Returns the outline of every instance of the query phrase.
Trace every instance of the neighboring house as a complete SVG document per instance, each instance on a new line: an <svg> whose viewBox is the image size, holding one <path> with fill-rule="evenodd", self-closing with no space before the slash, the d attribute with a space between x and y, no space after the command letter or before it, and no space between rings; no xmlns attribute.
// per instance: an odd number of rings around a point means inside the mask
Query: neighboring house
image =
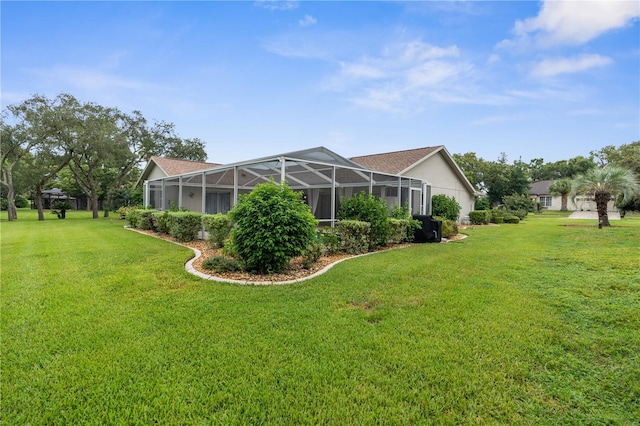
<svg viewBox="0 0 640 426"><path fill-rule="evenodd" d="M43 190L41 193L42 204L44 209L52 209L52 204L58 201L69 201L75 210L77 207L76 198L69 196L60 189L58 188L53 188L48 190ZM31 198L31 209L36 209L35 200L34 202L35 197L32 193Z"/></svg>
<svg viewBox="0 0 640 426"><path fill-rule="evenodd" d="M355 162L372 170L396 174L407 177L421 179L429 183L432 191L431 196L440 194L455 198L461 207L460 216L460 222L468 220L469 212L474 210L476 190L466 177L444 146L436 146L356 157L350 159Z"/></svg>
<svg viewBox="0 0 640 426"><path fill-rule="evenodd" d="M555 182L552 180L541 180L543 181L536 182L532 184L528 193L531 199L540 204L542 209L555 210L561 210L561 197L558 195L552 195L549 190L549 187ZM575 206L569 196L568 204L567 206L569 210L575 210Z"/></svg>
<svg viewBox="0 0 640 426"><path fill-rule="evenodd" d="M549 188L555 181L553 180L543 180L532 184L528 193L531 199L540 204L542 209L553 210L561 210L561 196L551 194ZM593 197L583 196L577 196L574 201L569 194L567 202L567 209L570 211L597 211L596 204ZM608 203L608 211L618 211L613 200Z"/></svg>
<svg viewBox="0 0 640 426"><path fill-rule="evenodd" d="M335 224L335 215L342 201L361 191L372 193L386 201L389 209L396 205L407 205L413 214L428 214L431 210L431 194L443 194L455 197L462 207L461 220L473 209L474 189L444 147L435 147L347 159L323 147L314 148L226 165L193 162L153 157L141 175L140 181L144 181L144 204L162 210L168 209L172 201L176 206L211 214L229 211L241 194L250 192L257 184L273 179L277 183L285 180L295 191L302 191L315 216L324 224Z"/></svg>

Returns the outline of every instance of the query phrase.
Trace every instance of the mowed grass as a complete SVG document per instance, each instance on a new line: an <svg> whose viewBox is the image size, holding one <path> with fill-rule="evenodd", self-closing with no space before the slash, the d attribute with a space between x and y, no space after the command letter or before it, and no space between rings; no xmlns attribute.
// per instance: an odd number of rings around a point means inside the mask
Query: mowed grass
<svg viewBox="0 0 640 426"><path fill-rule="evenodd" d="M300 284L270 287L233 285L201 280L186 273L182 266L192 253L184 248L123 229L123 222L113 219L90 220L84 212L70 212L67 220L36 221L33 212L20 210L18 222L1 221L1 252L2 423L7 424L534 424L637 424L640 414L640 216L629 217L608 229L597 229L596 221L570 220L563 213L532 216L518 225L487 226L464 230L470 237L454 243L420 245L366 256L341 263L322 276Z"/></svg>

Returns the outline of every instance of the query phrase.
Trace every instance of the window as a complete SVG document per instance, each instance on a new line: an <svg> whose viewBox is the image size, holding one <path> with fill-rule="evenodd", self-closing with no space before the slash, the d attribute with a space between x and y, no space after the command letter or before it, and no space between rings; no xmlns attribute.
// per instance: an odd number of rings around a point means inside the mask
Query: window
<svg viewBox="0 0 640 426"><path fill-rule="evenodd" d="M541 196L539 197L542 208L543 207L551 207L552 205L552 197L550 196Z"/></svg>

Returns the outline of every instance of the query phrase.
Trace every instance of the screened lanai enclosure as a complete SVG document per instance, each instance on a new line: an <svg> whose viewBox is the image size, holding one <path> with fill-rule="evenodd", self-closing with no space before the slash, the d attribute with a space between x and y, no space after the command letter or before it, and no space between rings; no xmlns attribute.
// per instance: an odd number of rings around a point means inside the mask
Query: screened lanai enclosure
<svg viewBox="0 0 640 426"><path fill-rule="evenodd" d="M430 214L431 186L422 180L376 172L365 168L323 147L310 149L221 166L201 171L146 181L144 185L144 205L160 210L167 210L172 206L209 214L227 213L238 200L239 196L250 192L259 184L272 180L276 183L286 182L293 190L302 192L302 197L322 226L333 226L336 221L336 214L342 201L360 192L371 194L386 201L389 210L398 205L407 205L411 214Z"/></svg>

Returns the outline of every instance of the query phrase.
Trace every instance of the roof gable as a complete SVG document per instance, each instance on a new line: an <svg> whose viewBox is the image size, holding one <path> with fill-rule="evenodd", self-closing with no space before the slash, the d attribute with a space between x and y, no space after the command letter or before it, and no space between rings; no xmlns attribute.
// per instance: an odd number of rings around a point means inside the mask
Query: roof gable
<svg viewBox="0 0 640 426"><path fill-rule="evenodd" d="M552 180L541 180L543 181L539 181L532 184L529 190L529 195L545 195L550 194L549 189L549 187L556 181Z"/></svg>
<svg viewBox="0 0 640 426"><path fill-rule="evenodd" d="M370 155L356 157L352 157L351 160L356 163L369 169L386 173L399 174L433 154L443 148L443 146L437 146L435 147L428 147Z"/></svg>
<svg viewBox="0 0 640 426"><path fill-rule="evenodd" d="M213 168L219 166L219 164L178 159L154 156L150 159L168 175L166 176L172 176L197 171Z"/></svg>
<svg viewBox="0 0 640 426"><path fill-rule="evenodd" d="M141 182L146 181L154 168L158 168L167 176L173 176L192 172L214 168L219 166L219 164L178 159L161 157L157 156L152 156L145 167L140 177L136 183L136 187Z"/></svg>

